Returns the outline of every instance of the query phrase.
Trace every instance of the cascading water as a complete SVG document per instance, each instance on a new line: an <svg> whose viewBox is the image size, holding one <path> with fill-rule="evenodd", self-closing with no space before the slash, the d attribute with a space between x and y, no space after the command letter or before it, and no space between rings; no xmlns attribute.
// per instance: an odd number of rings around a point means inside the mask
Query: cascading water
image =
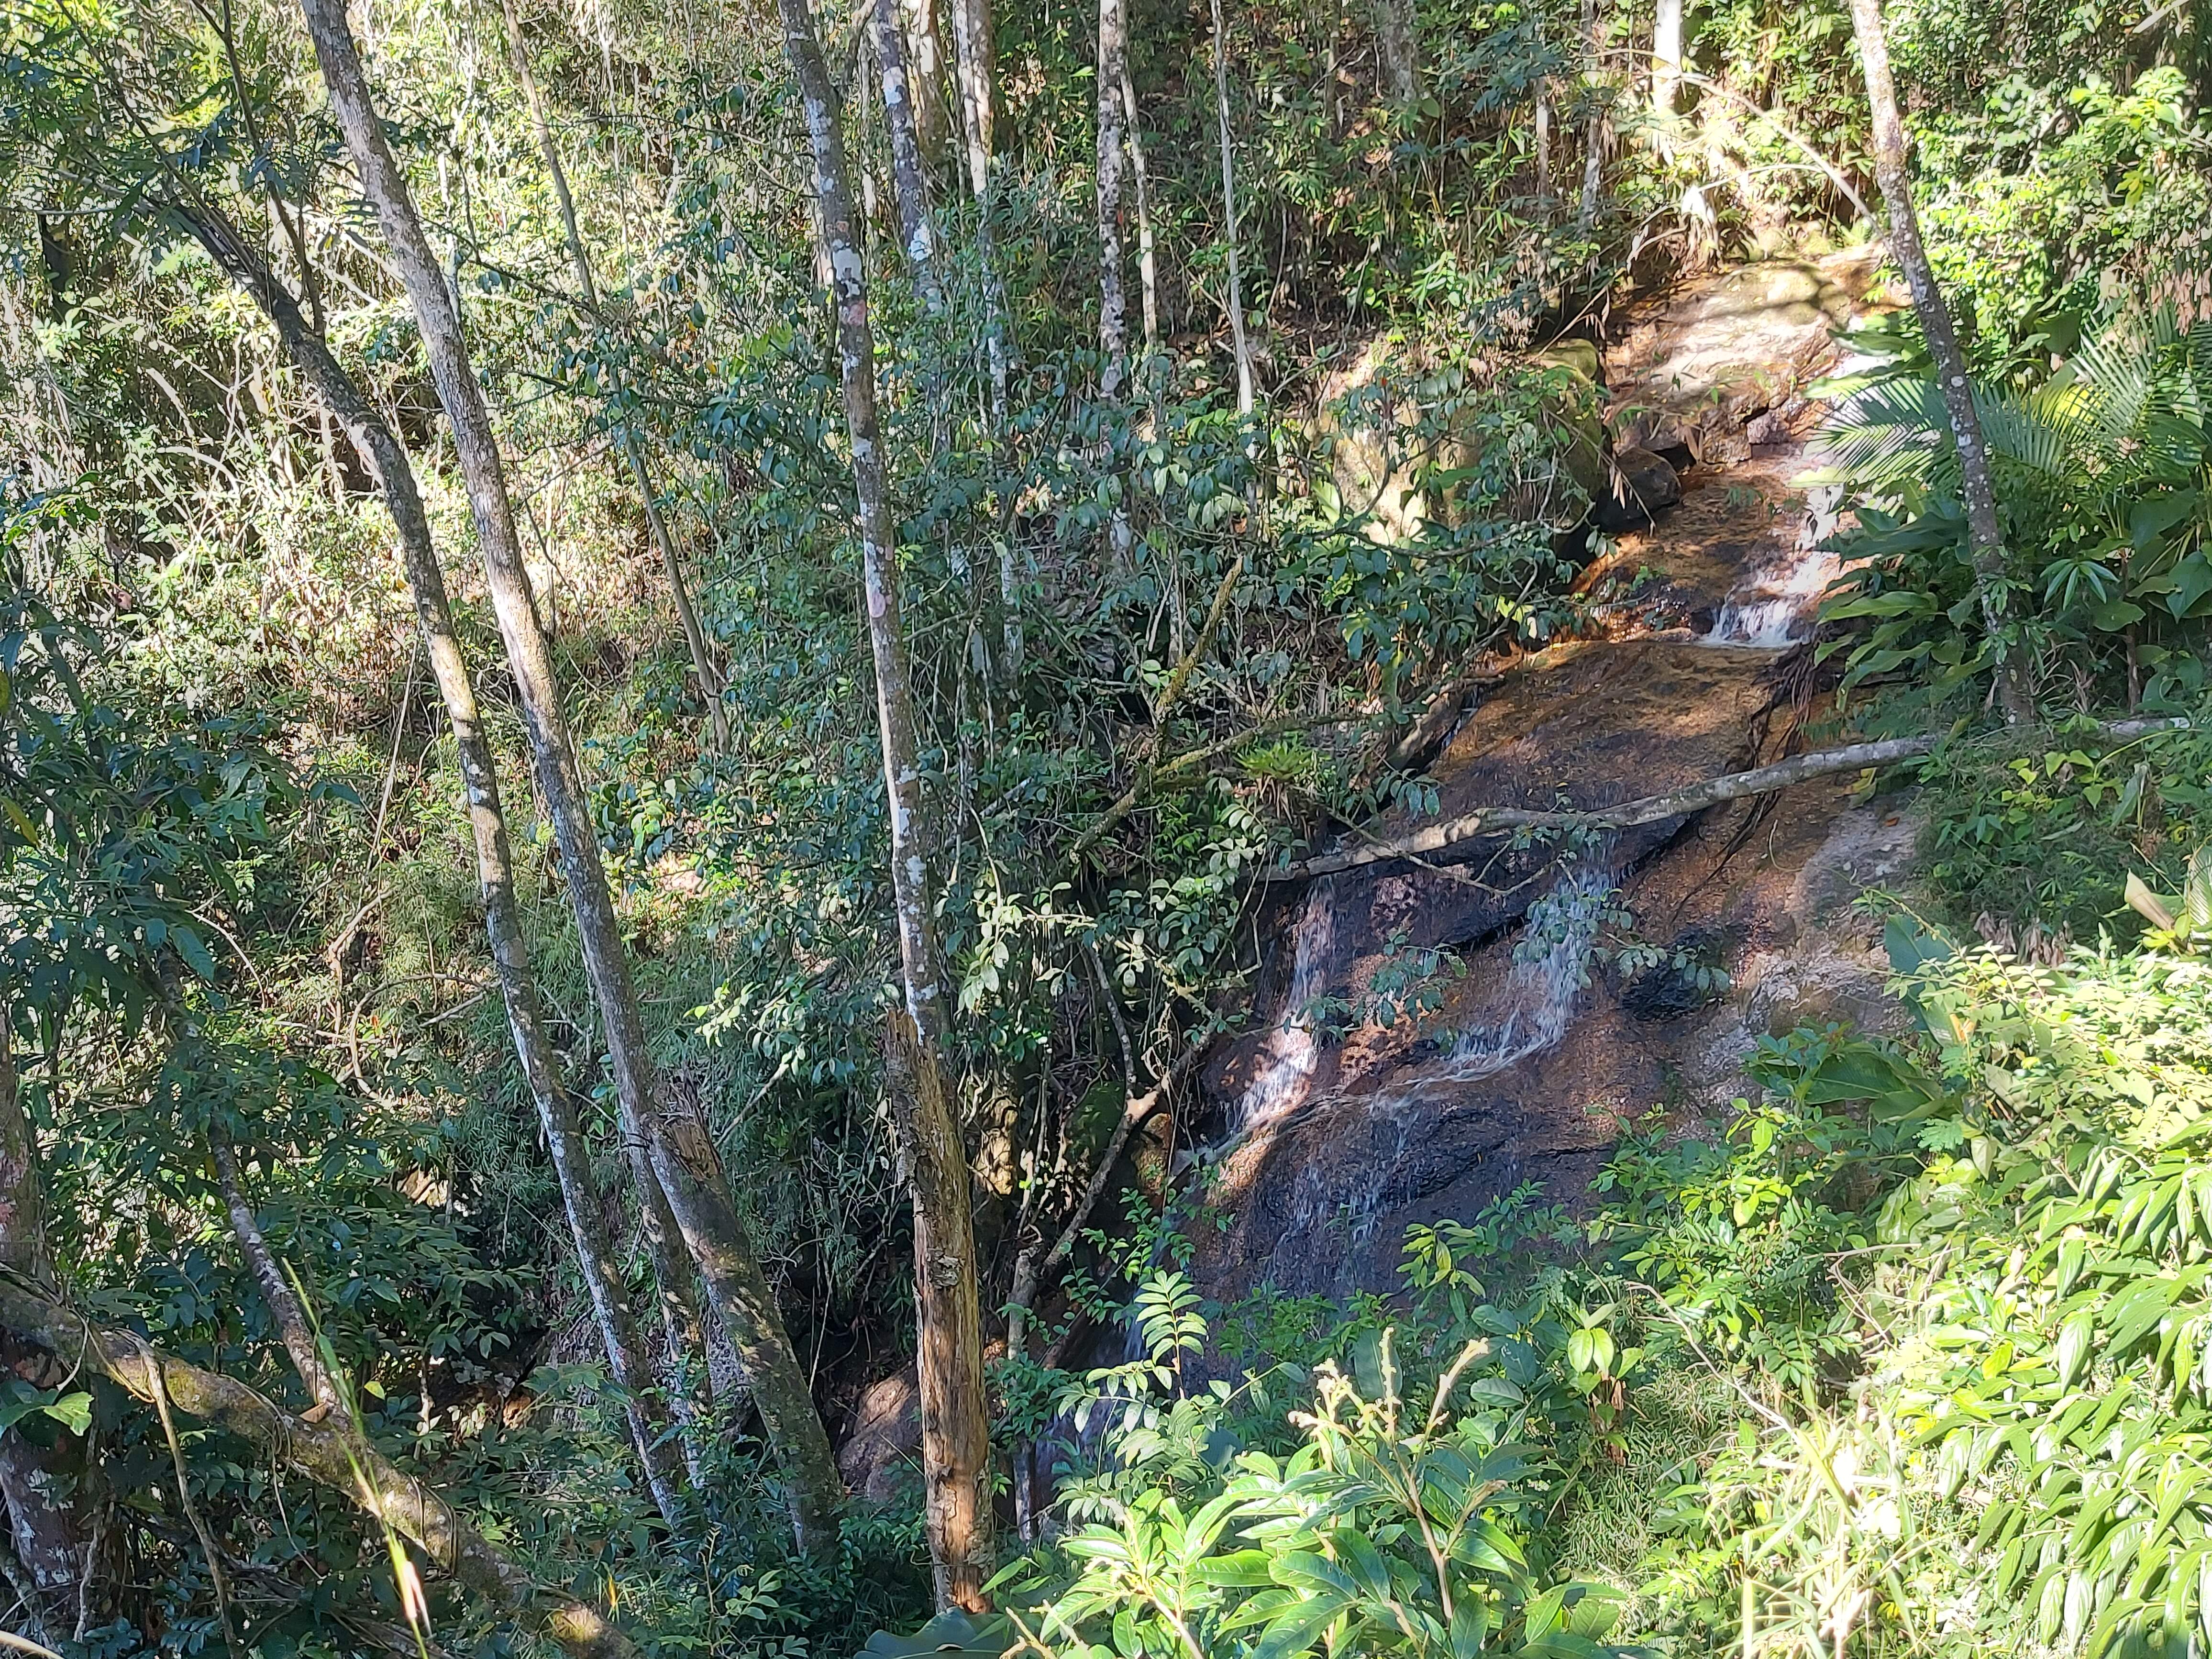
<svg viewBox="0 0 2212 1659"><path fill-rule="evenodd" d="M1837 527L1841 487L1819 484L1808 491L1806 508L1794 546L1781 556L1761 565L1730 593L1701 643L1780 650L1807 637L1821 595L1841 571L1838 560L1826 545Z"/></svg>
<svg viewBox="0 0 2212 1659"><path fill-rule="evenodd" d="M1257 1071L1232 1113L1231 1133L1242 1135L1276 1120L1304 1103L1320 1059L1315 1007L1328 988L1335 939L1335 879L1327 876L1312 884L1292 932L1293 963L1282 1019L1266 1039Z"/></svg>
<svg viewBox="0 0 2212 1659"><path fill-rule="evenodd" d="M1307 1164L1299 1172L1276 1252L1294 1260L1336 1259L1346 1273L1367 1257L1381 1218L1407 1198L1406 1181L1435 1109L1447 1107L1464 1085L1501 1073L1559 1044L1573 1022L1596 937L1618 877L1601 862L1573 869L1532 905L1494 1018L1462 1030L1444 1057L1369 1097L1353 1097L1364 1121L1342 1133L1364 1145L1361 1179L1347 1188L1339 1176L1319 1162Z"/></svg>
<svg viewBox="0 0 2212 1659"><path fill-rule="evenodd" d="M1531 905L1507 986L1510 1006L1502 1019L1461 1031L1444 1061L1429 1067L1407 1086L1377 1095L1376 1109L1398 1110L1437 1088L1480 1080L1556 1046L1571 1024L1597 933L1617 883L1615 872L1601 865L1583 865L1565 874L1551 891Z"/></svg>

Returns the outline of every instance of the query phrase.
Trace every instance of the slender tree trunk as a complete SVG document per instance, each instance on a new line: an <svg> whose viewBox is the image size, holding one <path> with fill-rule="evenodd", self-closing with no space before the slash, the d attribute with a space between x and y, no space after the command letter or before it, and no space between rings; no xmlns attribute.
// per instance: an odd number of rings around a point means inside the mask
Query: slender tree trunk
<svg viewBox="0 0 2212 1659"><path fill-rule="evenodd" d="M1122 82L1127 73L1125 0L1097 0L1098 54L1095 76L1096 143L1095 178L1097 222L1100 253L1100 295L1101 393L1108 400L1118 397L1127 374L1127 325L1121 240L1121 183L1125 161L1126 115Z"/></svg>
<svg viewBox="0 0 2212 1659"><path fill-rule="evenodd" d="M142 1401L160 1401L261 1449L287 1468L357 1504L422 1549L432 1566L482 1597L518 1626L550 1640L573 1659L641 1659L635 1644L589 1603L539 1584L468 1524L452 1504L352 1435L349 1419L336 1413L312 1419L289 1416L244 1383L165 1353L131 1333L96 1327L72 1310L12 1280L0 1279L0 1328L52 1354L76 1374L103 1376Z"/></svg>
<svg viewBox="0 0 2212 1659"><path fill-rule="evenodd" d="M861 542L864 607L872 651L890 828L890 866L907 1021L915 1033L887 1085L915 1218L926 1516L940 1603L981 1609L990 1560L987 1424L967 1159L951 1113L943 1052L947 1021L932 903L930 807L923 789L915 710L901 618L897 554L877 413L875 359L863 256L856 234L846 152L807 0L779 0L787 46L805 106L813 154L818 227L830 272Z"/></svg>
<svg viewBox="0 0 2212 1659"><path fill-rule="evenodd" d="M1012 349L1007 324L1008 307L998 270L993 228L991 65L988 0L953 0L956 59L967 176L976 213L977 248L984 281L988 362L994 390L994 414L1001 422L1005 419ZM1006 595L1009 615L1013 615L1011 591Z"/></svg>
<svg viewBox="0 0 2212 1659"><path fill-rule="evenodd" d="M957 79L968 171L972 191L979 200L987 195L991 158L994 151L995 91L995 49L991 0L952 0Z"/></svg>
<svg viewBox="0 0 2212 1659"><path fill-rule="evenodd" d="M606 1228L605 1207L586 1145L543 1021L541 1001L527 953L495 759L457 635L441 568L405 448L319 336L307 325L293 296L222 216L204 203L172 206L216 262L270 319L293 362L343 428L381 492L394 525L428 658L453 730L469 810L489 944L519 1061L545 1139L611 1378L623 1392L631 1433L657 1505L672 1525L678 1525L689 1505L673 1449L660 1444L664 1424L652 1405L654 1383Z"/></svg>
<svg viewBox="0 0 2212 1659"><path fill-rule="evenodd" d="M1143 331L1147 357L1156 354L1159 348L1158 289L1152 195L1142 142L1139 104L1125 50L1122 55L1121 94L1126 120L1131 176L1133 185L1139 233L1139 262Z"/></svg>
<svg viewBox="0 0 2212 1659"><path fill-rule="evenodd" d="M964 140L965 168L975 210L976 247L984 287L986 357L993 390L993 417L1000 426L1006 422L1013 344L1009 323L1009 308L999 272L992 219L992 79L995 60L988 0L952 0L957 99ZM1001 692L1017 691L1025 649L1018 572L1012 535L1000 538L997 607L1001 621L1001 643L994 665L995 681Z"/></svg>
<svg viewBox="0 0 2212 1659"><path fill-rule="evenodd" d="M1376 0L1376 40L1387 96L1401 106L1413 103L1419 94L1418 33L1414 0Z"/></svg>
<svg viewBox="0 0 2212 1659"><path fill-rule="evenodd" d="M81 1590L92 1571L87 1465L81 1443L72 1437L43 1447L15 1425L0 1431L0 1498L4 1498L10 1540L27 1582L27 1612L42 1638L51 1642L70 1637ZM35 1134L22 1106L13 1053L11 1011L0 1006L0 1266L12 1278L50 1296L57 1289L44 1227L44 1207ZM41 1353L6 1355L11 1368L40 1386L57 1386L70 1371Z"/></svg>
<svg viewBox="0 0 2212 1659"><path fill-rule="evenodd" d="M1654 111L1663 118L1674 115L1683 64L1684 27L1683 0L1656 0L1654 26L1651 75L1651 99Z"/></svg>
<svg viewBox="0 0 2212 1659"><path fill-rule="evenodd" d="M1554 189L1552 150L1553 109L1548 80L1540 80L1535 89L1534 113L1534 159L1536 178L1536 197L1540 216L1548 222Z"/></svg>
<svg viewBox="0 0 2212 1659"><path fill-rule="evenodd" d="M489 586L530 735L538 789L554 828L589 979L602 1020L623 1126L648 1223L672 1212L654 1170L661 1133L655 1071L646 1042L619 927L514 524L499 449L443 278L387 144L346 25L343 0L301 0L323 75L366 194L379 216L410 301L439 396L452 425ZM789 1425L797 1438L770 1442L790 1490L794 1529L807 1551L833 1547L842 1493L818 1413L810 1399L769 1401L764 1392L805 1373L794 1357L751 1380L765 1420ZM749 1236L720 1231L738 1212L726 1202L713 1210L675 1208L672 1216L698 1263L754 1255ZM725 1328L742 1350L790 1349L780 1319L759 1327L757 1310L721 1297L711 1275L706 1282ZM726 1195L727 1185L718 1167L714 1185Z"/></svg>
<svg viewBox="0 0 2212 1659"><path fill-rule="evenodd" d="M1984 623L1996 655L1999 693L2008 723L2033 719L2033 698L2024 664L2005 640L2005 550L1986 445L1957 331L1921 240L1908 173L1905 137L1891 72L1880 0L1851 0L1852 18L1863 62L1871 112L1876 179L1888 213L1892 254L1905 278L1928 344L1959 458L1972 562Z"/></svg>
<svg viewBox="0 0 2212 1659"><path fill-rule="evenodd" d="M894 0L903 24L901 57L908 70L908 88L920 151L927 169L941 166L948 152L960 148L957 125L948 112L945 71L937 0Z"/></svg>
<svg viewBox="0 0 2212 1659"><path fill-rule="evenodd" d="M1586 86L1590 104L1585 118L1583 169L1577 225L1586 234L1594 228L1596 219L1601 184L1606 116L1601 92L1601 21L1597 0L1582 0L1582 26L1587 64Z"/></svg>
<svg viewBox="0 0 2212 1659"><path fill-rule="evenodd" d="M896 0L873 0L876 39L902 240L918 295L932 313L943 309L944 295L936 270L934 231L927 198L926 175Z"/></svg>
<svg viewBox="0 0 2212 1659"><path fill-rule="evenodd" d="M625 418L617 427L618 440L636 483L649 531L663 562L688 651L706 703L715 749L726 753L731 738L726 701L726 686L693 605L678 550L662 511L642 444L634 426ZM549 173L571 262L584 306L595 321L603 320L598 290L566 173L528 55L515 0L500 0L512 67L523 90L534 132ZM623 389L618 368L613 374L617 396Z"/></svg>
<svg viewBox="0 0 2212 1659"><path fill-rule="evenodd" d="M217 1174L217 1184L242 1255L276 1325L289 1357L315 1407L327 1413L344 1413L347 1401L323 1358L302 1304L276 1261L260 1228L256 1213L246 1197L234 1146L225 1132L212 1128L209 1137L210 1153Z"/></svg>
<svg viewBox="0 0 2212 1659"><path fill-rule="evenodd" d="M1222 0L1212 0L1212 50L1220 176L1224 216L1224 241L1226 258L1227 307L1237 380L1239 414L1249 416L1255 405L1253 368L1244 320L1227 68L1225 31Z"/></svg>

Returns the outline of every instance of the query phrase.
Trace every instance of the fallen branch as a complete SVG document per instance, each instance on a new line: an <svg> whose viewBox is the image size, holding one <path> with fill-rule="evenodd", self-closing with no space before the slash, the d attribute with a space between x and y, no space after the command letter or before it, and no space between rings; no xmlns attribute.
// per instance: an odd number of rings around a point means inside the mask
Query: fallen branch
<svg viewBox="0 0 2212 1659"><path fill-rule="evenodd" d="M1224 574L1198 635L1170 672L1153 710L1153 728L1146 743L1135 778L1128 790L1097 820L1079 836L1069 852L1070 862L1077 861L1139 802L1155 775L1169 719L1197 666L1212 645L1246 564L1246 556L1240 552Z"/></svg>
<svg viewBox="0 0 2212 1659"><path fill-rule="evenodd" d="M484 1599L515 1624L554 1643L573 1659L641 1659L630 1639L588 1604L532 1581L522 1569L469 1526L444 1499L369 1448L360 1465L366 1481L356 1481L355 1456L337 1413L313 1421L291 1416L249 1386L154 1348L132 1334L104 1328L16 1284L0 1279L0 1328L107 1378L149 1405L167 1406L255 1443L305 1477L368 1510L423 1551L434 1565Z"/></svg>
<svg viewBox="0 0 2212 1659"><path fill-rule="evenodd" d="M1012 1356L1022 1353L1028 1317L1036 1297L1067 1262L1134 1130L1152 1117L1182 1078L1208 1050L1203 1044L1187 1048L1152 1089L1139 1093L1135 1087L1134 1058L1127 1026L1104 970L1093 951L1092 961L1112 1016L1123 1059L1126 1108L1097 1164L1088 1183L1052 1247L1040 1260L1034 1247L1024 1248L1018 1256L1007 1305L1007 1353Z"/></svg>
<svg viewBox="0 0 2212 1659"><path fill-rule="evenodd" d="M1607 808L1546 811L1488 806L1395 838L1319 855L1270 871L1265 878L1274 883L1301 880L1374 864L1437 853L1481 836L1512 830L1545 829L1619 830L1692 814L1718 804L1779 790L1814 778L1889 764L1929 754L1949 734L1932 733L1854 744L1801 756ZM2100 727L2101 736L2124 739L2192 726L2186 717L2118 721Z"/></svg>

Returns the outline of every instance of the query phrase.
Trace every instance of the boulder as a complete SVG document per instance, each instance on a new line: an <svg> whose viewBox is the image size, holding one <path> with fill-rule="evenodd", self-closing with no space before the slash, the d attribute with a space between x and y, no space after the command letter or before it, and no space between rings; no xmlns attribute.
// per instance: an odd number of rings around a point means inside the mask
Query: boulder
<svg viewBox="0 0 2212 1659"><path fill-rule="evenodd" d="M1322 378L1310 430L1343 509L1367 516L1366 533L1376 541L1394 544L1416 538L1425 523L1453 523L1462 507L1452 490L1422 487L1421 480L1477 465L1478 406L1487 395L1480 380L1459 367L1434 364L1413 343L1395 334L1376 336ZM1509 516L1565 529L1577 518L1582 501L1603 498L1609 477L1597 348L1587 341L1559 342L1529 361L1551 373L1552 386L1542 398L1542 416L1558 447L1552 456L1529 465L1506 496L1502 509Z"/></svg>
<svg viewBox="0 0 2212 1659"><path fill-rule="evenodd" d="M1720 460L1712 446L1738 438L1742 424L1760 411L1781 407L1818 374L1833 353L1835 331L1848 322L1872 288L1881 249L1855 248L1820 259L1774 258L1686 284L1663 300L1638 307L1620 343L1608 352L1608 378L1622 442L1664 448L1677 441L1703 462Z"/></svg>
<svg viewBox="0 0 2212 1659"><path fill-rule="evenodd" d="M1680 477L1666 459L1646 449L1632 446L1616 449L1612 459L1612 477L1605 493L1597 498L1592 516L1599 527L1609 532L1626 530L1649 521L1659 512L1680 501L1682 494Z"/></svg>

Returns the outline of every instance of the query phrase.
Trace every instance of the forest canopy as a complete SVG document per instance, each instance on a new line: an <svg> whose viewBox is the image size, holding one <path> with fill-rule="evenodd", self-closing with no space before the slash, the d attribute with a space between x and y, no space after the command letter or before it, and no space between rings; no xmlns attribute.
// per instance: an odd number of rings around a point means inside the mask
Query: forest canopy
<svg viewBox="0 0 2212 1659"><path fill-rule="evenodd" d="M1302 1659L1303 1655L2197 1653L2212 1640L2208 949L2211 945L2212 15L2154 0L0 0L0 1643L51 1659L268 1655ZM1600 1010L1664 1052L1562 1160L1533 1102L1581 1085L1559 1045ZM1341 1194L1281 1147L1348 1101L1396 1138ZM1402 1174L1476 1107L1507 1114L1474 1185ZM1850 981L1759 1001L1747 964L1851 939ZM1733 1008L1721 1070L1685 1081L1679 1033ZM1575 673L1619 725L1563 738ZM1714 875L1667 889L1664 861L1711 840ZM1849 854L1785 853L1802 812Z"/></svg>

